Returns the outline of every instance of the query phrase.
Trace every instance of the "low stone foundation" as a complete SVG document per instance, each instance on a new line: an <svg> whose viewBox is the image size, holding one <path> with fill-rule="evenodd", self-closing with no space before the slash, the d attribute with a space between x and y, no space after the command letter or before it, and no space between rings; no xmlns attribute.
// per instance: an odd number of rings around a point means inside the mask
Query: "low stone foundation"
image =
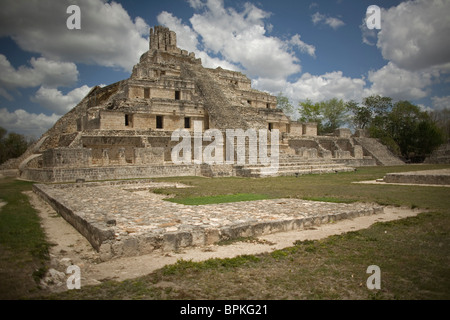
<svg viewBox="0 0 450 320"><path fill-rule="evenodd" d="M149 191L156 188L185 187L177 184L155 183L150 180L139 181L101 182L52 185L37 184L33 186L33 191L45 200L83 235L100 254L102 261L118 257L143 255L158 250L169 252L192 246L206 246L225 240L230 240L242 237L254 237L279 232L306 229L316 225L367 215L382 213L383 207L372 204L342 204L306 201L298 199L277 199L197 206L187 206L164 201L161 196Z"/></svg>
<svg viewBox="0 0 450 320"><path fill-rule="evenodd" d="M444 169L440 170L430 170L410 172L396 173L388 173L383 179L384 182L389 183L414 184L442 185L450 185L450 169Z"/></svg>
<svg viewBox="0 0 450 320"><path fill-rule="evenodd" d="M20 176L22 179L42 182L76 182L78 178L87 181L112 180L123 179L136 179L152 177L191 176L195 176L200 175L200 168L196 165L150 165L145 166L124 166L77 168L57 168L25 169Z"/></svg>

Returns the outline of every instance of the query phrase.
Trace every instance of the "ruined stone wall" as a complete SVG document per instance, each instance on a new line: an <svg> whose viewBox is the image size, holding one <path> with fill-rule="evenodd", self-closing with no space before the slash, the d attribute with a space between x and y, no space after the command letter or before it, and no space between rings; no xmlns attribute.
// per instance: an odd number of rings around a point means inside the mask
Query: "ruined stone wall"
<svg viewBox="0 0 450 320"><path fill-rule="evenodd" d="M303 134L303 125L300 123L296 122L292 122L290 123L290 127L289 134L292 136L297 137L301 137Z"/></svg>
<svg viewBox="0 0 450 320"><path fill-rule="evenodd" d="M126 125L125 113L116 111L101 111L100 114L100 129L103 130L112 130L116 129L125 130L133 130L133 126L131 125L132 121L130 116L129 121L129 125Z"/></svg>
<svg viewBox="0 0 450 320"><path fill-rule="evenodd" d="M174 80L170 81L166 80L167 81L156 83L158 84L143 83L139 85L130 85L128 88L128 98L133 99L164 99L179 100L192 101L194 88L192 83L183 82Z"/></svg>
<svg viewBox="0 0 450 320"><path fill-rule="evenodd" d="M107 180L132 179L166 177L189 176L195 176L200 175L200 170L198 166L194 165L157 165L147 166L126 166L104 167L78 168L58 168L36 169L27 169L22 173L21 177L27 180L45 182L76 182L77 179L83 179L87 181Z"/></svg>
<svg viewBox="0 0 450 320"><path fill-rule="evenodd" d="M152 148L134 148L134 164L136 165L151 164L163 164L164 162L164 155L166 148L158 147L160 148L154 147L150 147Z"/></svg>
<svg viewBox="0 0 450 320"><path fill-rule="evenodd" d="M225 86L230 86L235 89L244 90L251 90L251 80L243 74L241 72L237 72L229 70L221 69L223 68L219 67L215 69L205 69L209 71L207 72L213 73L216 78Z"/></svg>
<svg viewBox="0 0 450 320"><path fill-rule="evenodd" d="M83 148L84 149L64 148L47 149L43 154L43 168L58 168L81 167L89 167L92 163L92 153L91 149Z"/></svg>
<svg viewBox="0 0 450 320"><path fill-rule="evenodd" d="M244 105L247 104L251 106L251 107L265 109L275 109L277 105L276 97L272 96L268 94L253 90L251 91L241 91L242 98L242 102Z"/></svg>
<svg viewBox="0 0 450 320"><path fill-rule="evenodd" d="M83 136L81 140L83 147L92 150L92 165L103 165L114 164L118 165L125 164L132 164L134 161L134 148L140 148L144 147L141 137L123 137L107 136L95 137ZM107 158L107 163L103 160Z"/></svg>
<svg viewBox="0 0 450 320"><path fill-rule="evenodd" d="M302 135L305 136L317 136L317 124L313 123L305 123L301 126L303 126L302 131Z"/></svg>

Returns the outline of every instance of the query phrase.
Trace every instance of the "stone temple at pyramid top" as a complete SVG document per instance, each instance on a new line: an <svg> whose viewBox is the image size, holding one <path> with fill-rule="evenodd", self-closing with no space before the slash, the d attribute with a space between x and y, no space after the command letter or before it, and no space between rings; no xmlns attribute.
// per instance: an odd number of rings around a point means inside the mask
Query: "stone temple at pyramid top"
<svg viewBox="0 0 450 320"><path fill-rule="evenodd" d="M157 26L150 29L150 50L161 50L169 52L176 52L180 50L177 47L177 41L176 32L169 30L169 28L161 26Z"/></svg>

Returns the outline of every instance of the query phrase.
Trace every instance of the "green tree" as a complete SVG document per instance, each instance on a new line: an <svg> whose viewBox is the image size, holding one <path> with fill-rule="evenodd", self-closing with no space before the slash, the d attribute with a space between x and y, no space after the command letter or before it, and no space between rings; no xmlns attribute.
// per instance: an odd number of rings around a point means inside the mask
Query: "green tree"
<svg viewBox="0 0 450 320"><path fill-rule="evenodd" d="M299 122L308 123L317 123L318 133L318 134L322 134L323 133L323 129L322 125L323 117L319 103L314 103L309 99L308 99L303 102L299 102L299 107L298 111L300 116L298 120Z"/></svg>
<svg viewBox="0 0 450 320"><path fill-rule="evenodd" d="M333 133L336 129L340 128L346 124L348 120L348 115L347 113L348 109L346 103L341 99L334 98L329 100L320 103L324 121L323 124L323 129L325 133Z"/></svg>
<svg viewBox="0 0 450 320"><path fill-rule="evenodd" d="M292 117L294 113L294 107L290 102L289 98L285 96L284 96L282 92L280 92L277 97L277 107L282 110L288 116Z"/></svg>
<svg viewBox="0 0 450 320"><path fill-rule="evenodd" d="M1 140L6 136L7 130L1 127L0 128L0 140Z"/></svg>
<svg viewBox="0 0 450 320"><path fill-rule="evenodd" d="M362 105L360 105L354 101L347 102L347 108L352 114L351 120L352 124L355 128L368 129L373 123L379 125L384 123L387 115L388 115L392 108L392 99L388 97L384 97L377 95L373 95L363 99Z"/></svg>
<svg viewBox="0 0 450 320"><path fill-rule="evenodd" d="M27 149L31 143L31 141L28 141L23 135L12 132L6 135L7 131L4 128L0 127L0 164L12 158L16 158L22 155Z"/></svg>
<svg viewBox="0 0 450 320"><path fill-rule="evenodd" d="M431 117L438 127L444 132L445 136L446 139L450 139L450 111L449 107L441 110L435 110L429 113Z"/></svg>
<svg viewBox="0 0 450 320"><path fill-rule="evenodd" d="M379 138L394 151L396 151L407 160L414 162L420 162L445 141L445 137L444 133L436 124L427 112L421 111L419 107L414 105L407 101L398 101L393 107L391 111L385 114L377 116L372 122L370 129L370 133L372 137Z"/></svg>
<svg viewBox="0 0 450 320"><path fill-rule="evenodd" d="M350 117L350 121L354 128L365 129L366 129L368 125L372 119L372 115L371 111L367 107L359 105L357 102L353 101L349 101L348 103L347 101L347 107L348 111L353 115Z"/></svg>
<svg viewBox="0 0 450 320"><path fill-rule="evenodd" d="M332 99L315 103L308 99L305 101L299 103L299 111L300 117L299 121L304 122L315 122L318 126L318 135L332 133L337 129L343 126L348 121L347 111L347 107L343 100L335 98Z"/></svg>

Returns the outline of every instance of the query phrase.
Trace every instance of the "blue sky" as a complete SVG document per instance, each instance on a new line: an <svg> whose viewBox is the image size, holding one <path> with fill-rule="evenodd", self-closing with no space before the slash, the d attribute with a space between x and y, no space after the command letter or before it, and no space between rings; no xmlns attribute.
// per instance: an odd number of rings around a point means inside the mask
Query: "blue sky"
<svg viewBox="0 0 450 320"><path fill-rule="evenodd" d="M307 99L318 101L334 98L360 101L364 97L375 94L391 97L395 100L408 100L427 110L447 108L450 103L450 0L369 1L343 0L274 1L270 0L248 1L204 0L138 1L66 0L3 0L0 15L0 125L8 130L39 138L56 120L72 108L96 85L107 85L129 77L133 66L137 63L141 54L148 50L149 27L164 25L177 32L179 47L195 53L202 61L204 66L214 68L218 66L243 72L252 79L253 87L276 95L282 91L294 104ZM381 30L369 30L365 25L366 11L371 4L381 7ZM65 24L70 15L65 10L72 4L79 5L81 12L81 30L69 30Z"/></svg>

